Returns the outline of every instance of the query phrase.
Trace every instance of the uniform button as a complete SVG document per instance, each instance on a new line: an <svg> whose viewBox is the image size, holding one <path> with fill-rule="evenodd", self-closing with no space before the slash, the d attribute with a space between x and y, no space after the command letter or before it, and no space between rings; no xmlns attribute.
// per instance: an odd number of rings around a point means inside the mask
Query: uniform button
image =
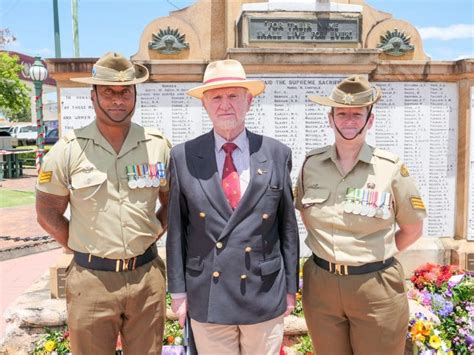
<svg viewBox="0 0 474 355"><path fill-rule="evenodd" d="M269 216L267 213L263 213L265 214L262 214L262 219L266 220L267 218L268 220Z"/></svg>
<svg viewBox="0 0 474 355"><path fill-rule="evenodd" d="M89 184L91 183L91 179L89 177L87 180L86 178L86 183Z"/></svg>
<svg viewBox="0 0 474 355"><path fill-rule="evenodd" d="M245 253L246 252L248 253L252 251L252 248L249 246L248 245L245 249Z"/></svg>
<svg viewBox="0 0 474 355"><path fill-rule="evenodd" d="M206 214L204 212L200 212L199 215L200 218L205 218Z"/></svg>
<svg viewBox="0 0 474 355"><path fill-rule="evenodd" d="M243 274L239 277L243 280L245 280L247 277L247 275Z"/></svg>
<svg viewBox="0 0 474 355"><path fill-rule="evenodd" d="M220 249L223 247L223 243L221 242L217 242L216 245L217 248Z"/></svg>
<svg viewBox="0 0 474 355"><path fill-rule="evenodd" d="M212 276L215 278L217 278L221 275L220 274L218 271L214 271L216 272L213 272Z"/></svg>

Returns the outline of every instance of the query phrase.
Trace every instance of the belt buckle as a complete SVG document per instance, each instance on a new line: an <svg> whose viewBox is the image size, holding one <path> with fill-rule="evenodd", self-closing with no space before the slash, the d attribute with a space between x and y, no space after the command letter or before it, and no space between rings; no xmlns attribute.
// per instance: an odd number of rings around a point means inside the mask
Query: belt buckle
<svg viewBox="0 0 474 355"><path fill-rule="evenodd" d="M136 262L137 257L131 257L133 258L125 259L117 259L116 262L116 272L120 272L126 270L132 271L135 270ZM131 266L131 268L128 267Z"/></svg>
<svg viewBox="0 0 474 355"><path fill-rule="evenodd" d="M336 275L341 276L348 275L348 266L343 264L331 263L330 264L330 269L329 271L334 273ZM332 267L334 264L334 271L332 271Z"/></svg>

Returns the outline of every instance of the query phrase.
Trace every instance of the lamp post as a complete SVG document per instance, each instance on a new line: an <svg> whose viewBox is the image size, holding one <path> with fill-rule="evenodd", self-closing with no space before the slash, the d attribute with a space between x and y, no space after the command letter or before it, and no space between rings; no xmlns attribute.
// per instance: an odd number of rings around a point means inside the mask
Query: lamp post
<svg viewBox="0 0 474 355"><path fill-rule="evenodd" d="M34 84L35 90L36 115L37 119L37 144L36 165L39 172L39 168L40 169L44 153L44 131L43 114L42 93L42 89L43 81L47 78L48 72L46 68L43 64L40 57L36 55L34 64L30 68L29 72Z"/></svg>

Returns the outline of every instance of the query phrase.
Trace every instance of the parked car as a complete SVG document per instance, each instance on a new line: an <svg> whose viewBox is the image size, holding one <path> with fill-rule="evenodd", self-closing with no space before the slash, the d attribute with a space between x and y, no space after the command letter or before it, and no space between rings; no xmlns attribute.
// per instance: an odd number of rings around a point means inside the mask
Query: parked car
<svg viewBox="0 0 474 355"><path fill-rule="evenodd" d="M51 145L55 144L58 140L58 129L56 128L49 130L45 137L45 144Z"/></svg>
<svg viewBox="0 0 474 355"><path fill-rule="evenodd" d="M37 137L37 127L34 125L15 125L10 128L10 134L14 137L18 139L18 144L21 145L35 144Z"/></svg>

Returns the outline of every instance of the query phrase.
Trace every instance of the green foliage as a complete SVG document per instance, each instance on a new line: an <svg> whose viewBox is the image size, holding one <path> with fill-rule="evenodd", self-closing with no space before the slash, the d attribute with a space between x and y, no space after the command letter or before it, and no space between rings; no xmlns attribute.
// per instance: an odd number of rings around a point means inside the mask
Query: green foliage
<svg viewBox="0 0 474 355"><path fill-rule="evenodd" d="M7 53L0 53L0 108L8 115L13 116L17 119L24 119L26 112L30 110L30 103L29 90L26 84L22 83L19 78L19 74L22 69L22 65L18 63L18 56L11 56Z"/></svg>
<svg viewBox="0 0 474 355"><path fill-rule="evenodd" d="M35 355L44 355L49 354L53 351L57 351L58 355L62 355L70 352L69 332L65 328L58 330L46 329L46 334L37 342L32 354Z"/></svg>
<svg viewBox="0 0 474 355"><path fill-rule="evenodd" d="M182 345L183 341L183 332L178 322L179 321L176 321L166 320L165 325L163 341L163 345Z"/></svg>
<svg viewBox="0 0 474 355"><path fill-rule="evenodd" d="M30 107L30 105L27 106L29 107L24 106L20 111L15 113L10 111L11 110L6 110L7 112L8 117L11 122L32 122L32 115Z"/></svg>
<svg viewBox="0 0 474 355"><path fill-rule="evenodd" d="M297 352L305 355L312 354L314 353L312 343L310 337L307 335L305 335L300 337L297 345L296 346L296 350Z"/></svg>

